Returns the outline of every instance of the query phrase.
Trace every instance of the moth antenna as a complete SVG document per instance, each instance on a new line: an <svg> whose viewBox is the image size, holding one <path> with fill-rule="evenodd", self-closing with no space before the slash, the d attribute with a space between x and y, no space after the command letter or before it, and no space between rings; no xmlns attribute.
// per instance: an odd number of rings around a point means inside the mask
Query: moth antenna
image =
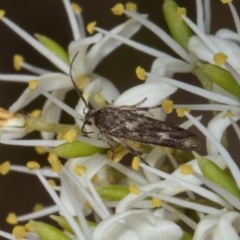
<svg viewBox="0 0 240 240"><path fill-rule="evenodd" d="M82 94L82 93L77 86L73 78L72 74L72 70L74 61L76 58L79 52L77 52L74 56L70 64L70 70L69 72L70 78L73 84L75 89L77 92L79 96L83 101L86 107L89 108L88 104L87 103Z"/></svg>

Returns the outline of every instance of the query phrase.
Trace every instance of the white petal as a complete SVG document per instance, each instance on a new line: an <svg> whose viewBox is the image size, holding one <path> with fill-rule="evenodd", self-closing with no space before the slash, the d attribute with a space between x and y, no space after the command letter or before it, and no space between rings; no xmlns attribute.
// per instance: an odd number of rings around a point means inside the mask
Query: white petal
<svg viewBox="0 0 240 240"><path fill-rule="evenodd" d="M229 29L221 29L217 31L215 35L217 37L225 39L234 41L240 43L239 35L235 32Z"/></svg>
<svg viewBox="0 0 240 240"><path fill-rule="evenodd" d="M208 124L208 129L220 143L222 136L223 133L230 124L231 126L231 122L229 118L227 117L223 118L226 113L226 111L225 111L218 114L213 118L211 120ZM207 139L207 144L206 142L207 148L208 155L209 154L217 154L218 152L218 150L217 150L209 139ZM234 121L238 121L240 118L240 113L235 112L234 115L233 119Z"/></svg>
<svg viewBox="0 0 240 240"><path fill-rule="evenodd" d="M142 101L146 98L146 100L142 103L140 107L151 107L156 106L161 103L161 101L176 91L177 89L176 87L160 82L154 82L150 83L147 83L136 86L129 89L123 93L115 100L114 105L117 106L121 106L125 105L129 106L132 105L137 104Z"/></svg>
<svg viewBox="0 0 240 240"><path fill-rule="evenodd" d="M88 72L92 72L102 59L109 54L114 50L120 45L123 44L119 41L115 40L108 36L104 36L102 40L93 46L88 53L87 57L88 65ZM132 36L140 29L141 25L140 23L133 19L131 19L127 21L127 22L117 26L117 27L113 28L110 32L117 34L124 37L129 38Z"/></svg>
<svg viewBox="0 0 240 240"><path fill-rule="evenodd" d="M182 73L191 72L193 67L189 64L181 60L171 57L161 57L163 58L158 58L155 60L154 60L150 73L151 73L158 76L168 77L172 77L174 73L179 72L177 73ZM151 78L151 77L146 78L146 82L151 82L156 80L152 79Z"/></svg>
<svg viewBox="0 0 240 240"><path fill-rule="evenodd" d="M61 108L60 108L50 100L47 100L44 105L42 112L41 119L45 121L45 122L54 123L58 123L61 115ZM53 91L52 95L59 99L59 100L63 101L65 97L67 91L65 90L56 90L58 91ZM53 138L55 134L50 132L43 132L42 130L41 134L42 138L46 140L52 139Z"/></svg>
<svg viewBox="0 0 240 240"><path fill-rule="evenodd" d="M91 74L90 77L92 79L101 79L102 85L102 89L100 93L108 103L110 103L117 98L120 94L118 90L114 84L110 81L104 77L97 74Z"/></svg>
<svg viewBox="0 0 240 240"><path fill-rule="evenodd" d="M47 91L51 91L61 89L70 89L72 88L72 84L69 77L67 75L56 73L52 73L54 74L49 74L43 75L38 78L39 83L38 83L40 87ZM10 112L15 112L23 108L24 107L40 95L40 91L32 91L28 88L27 88L18 99L9 109Z"/></svg>
<svg viewBox="0 0 240 240"><path fill-rule="evenodd" d="M239 72L240 72L239 66L240 64L240 47L235 43L231 41L213 36L208 36L211 42L219 49L221 49L221 52L225 53L231 61L231 63L235 69ZM210 63L214 63L213 58L213 54L200 38L196 36L192 36L189 41L188 44L188 50L198 58L202 60Z"/></svg>
<svg viewBox="0 0 240 240"><path fill-rule="evenodd" d="M99 33L94 35L93 36L81 39L71 42L68 48L69 55L70 61L72 61L77 52L79 52L78 53L73 63L72 68L73 75L74 79L82 75L86 75L90 73L87 68L87 50L91 44L92 44L96 43L100 41L102 37L102 34Z"/></svg>

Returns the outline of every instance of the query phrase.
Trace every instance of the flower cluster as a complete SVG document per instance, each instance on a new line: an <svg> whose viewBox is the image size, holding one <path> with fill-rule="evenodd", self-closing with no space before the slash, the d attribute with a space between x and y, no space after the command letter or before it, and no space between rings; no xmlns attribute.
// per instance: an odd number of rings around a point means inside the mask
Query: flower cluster
<svg viewBox="0 0 240 240"><path fill-rule="evenodd" d="M9 145L32 146L39 153L48 152L48 165L42 168L37 161L28 161L27 166L13 165L7 160L0 165L0 173L5 176L10 170L36 176L54 201L54 205L46 207L37 206L38 211L19 216L12 212L7 217L7 223L15 225L11 234L0 230L0 236L10 239L76 239L80 240L145 239L197 240L212 239L239 239L240 199L240 170L228 150L226 134L228 126L232 125L239 139L240 131L237 122L240 118L240 56L240 23L237 11L230 0L221 0L225 7L229 6L237 30L221 29L211 36L211 0L196 0L196 23L188 18L186 9L179 7L174 0L165 0L163 4L163 12L170 34L151 21L146 13L139 13L135 3L129 2L125 5L118 3L110 9L114 15L126 15L128 20L108 31L98 26L94 21L85 27L80 6L67 0L63 0L73 35L73 40L69 45L67 51L51 38L38 34L33 37L5 16L5 12L1 9L0 14L1 23L10 28L61 71L53 72L26 62L21 55L14 56L14 66L16 70L24 69L34 74L0 74L0 80L5 81L26 82L28 86L18 99L6 110L0 107L0 124L1 134L0 143ZM114 137L99 130L95 125L85 121L90 113L89 106L96 110L103 109L109 106L136 114L141 118L147 117L162 121L175 109L178 116L188 118L179 126L187 130L194 125L205 138L202 147L206 152L205 156L185 150L143 144L140 137L138 142ZM94 71L100 62L122 44L147 54L155 59L149 71L138 65L139 62L136 58L136 74L142 83L125 91L121 94L112 81ZM133 40L132 36L141 30L145 27L176 53L174 57L162 51ZM205 104L176 104L169 98L180 89L198 96L205 100ZM46 97L42 110L35 110L28 114L18 113L41 94ZM173 78L175 73L193 73L200 82L201 88ZM64 103L65 95L75 87L80 97L74 109ZM193 117L192 111L207 111L213 116L206 126L201 122L202 116ZM61 111L67 112L74 120L76 124L64 124L60 122ZM33 131L40 131L42 139L19 139ZM58 224L59 228L36 219L47 215ZM120 162L128 154L131 159L131 167ZM170 130L164 129L163 138ZM58 185L52 178L57 179Z"/></svg>

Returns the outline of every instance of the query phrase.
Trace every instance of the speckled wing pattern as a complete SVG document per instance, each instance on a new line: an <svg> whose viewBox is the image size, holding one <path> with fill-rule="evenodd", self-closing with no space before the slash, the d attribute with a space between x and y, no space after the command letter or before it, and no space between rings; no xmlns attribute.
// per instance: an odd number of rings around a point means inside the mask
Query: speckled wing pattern
<svg viewBox="0 0 240 240"><path fill-rule="evenodd" d="M96 112L96 119L95 123L102 133L117 138L121 139L125 139L137 141L145 144L161 146L185 150L190 149L195 149L200 147L200 143L198 139L195 138L193 134L175 125L148 117L139 114L135 111L122 110L115 107L106 107Z"/></svg>

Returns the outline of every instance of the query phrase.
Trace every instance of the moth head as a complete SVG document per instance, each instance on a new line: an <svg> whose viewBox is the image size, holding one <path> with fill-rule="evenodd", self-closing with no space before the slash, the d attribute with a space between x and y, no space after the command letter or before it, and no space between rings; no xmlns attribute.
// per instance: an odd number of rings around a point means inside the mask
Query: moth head
<svg viewBox="0 0 240 240"><path fill-rule="evenodd" d="M91 125L95 123L95 110L89 109L85 116L85 124Z"/></svg>

